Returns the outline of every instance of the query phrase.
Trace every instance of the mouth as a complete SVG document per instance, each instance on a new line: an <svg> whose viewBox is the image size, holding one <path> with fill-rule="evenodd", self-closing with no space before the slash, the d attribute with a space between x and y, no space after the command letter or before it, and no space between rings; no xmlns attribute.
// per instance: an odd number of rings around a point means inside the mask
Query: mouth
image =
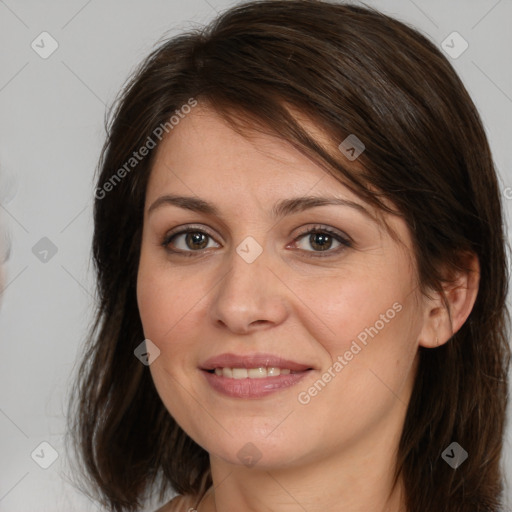
<svg viewBox="0 0 512 512"><path fill-rule="evenodd" d="M269 354L251 354L243 356L229 353L212 358L204 362L200 368L211 388L222 395L234 398L253 399L262 398L272 393L292 387L316 369L312 366L300 363Z"/></svg>
<svg viewBox="0 0 512 512"><path fill-rule="evenodd" d="M282 374L295 373L313 369L311 365L301 363L270 354L262 353L256 353L244 355L239 355L231 353L226 353L211 358L205 361L199 368L212 373L216 372L230 378L264 378L268 376L277 376Z"/></svg>
<svg viewBox="0 0 512 512"><path fill-rule="evenodd" d="M218 376L237 380L249 378L250 379L262 379L270 377L278 377L282 375L298 374L306 372L314 368L308 368L304 370L291 370L290 368L268 367L260 366L262 367L248 368L224 367L219 367L209 370L203 370L208 373L217 375Z"/></svg>

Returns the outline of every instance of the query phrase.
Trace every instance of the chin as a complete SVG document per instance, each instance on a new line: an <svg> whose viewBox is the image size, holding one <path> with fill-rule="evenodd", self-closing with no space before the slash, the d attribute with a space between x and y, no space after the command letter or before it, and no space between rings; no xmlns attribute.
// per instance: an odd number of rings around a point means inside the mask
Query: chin
<svg viewBox="0 0 512 512"><path fill-rule="evenodd" d="M300 459L308 458L309 449L314 452L314 447L308 447L307 442L308 436L293 436L288 432L283 431L281 436L277 436L275 432L268 434L271 430L265 429L266 433L256 434L254 430L239 428L232 437L227 433L221 438L209 439L204 443L200 443L209 453L211 457L219 458L229 464L251 468L257 468L265 470L269 470L295 466ZM299 453L297 446L301 448ZM226 425L228 432L230 431Z"/></svg>

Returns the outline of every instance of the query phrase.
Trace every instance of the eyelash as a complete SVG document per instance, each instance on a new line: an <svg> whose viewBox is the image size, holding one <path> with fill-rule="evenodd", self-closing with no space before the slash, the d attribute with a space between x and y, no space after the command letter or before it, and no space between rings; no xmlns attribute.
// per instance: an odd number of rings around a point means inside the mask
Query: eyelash
<svg viewBox="0 0 512 512"><path fill-rule="evenodd" d="M293 242L295 243L307 235L319 233L327 233L333 238L341 244L341 246L334 250L318 251L302 251L311 254L306 257L323 258L339 254L341 252L347 248L352 247L352 243L349 239L344 237L337 232L327 227L317 225L301 233L294 238ZM173 254L188 257L192 257L205 250L192 250L186 251L169 249L169 245L173 239L181 235L192 233L202 233L213 239L212 235L202 229L191 226L183 230L166 235L161 244L165 249L167 251Z"/></svg>

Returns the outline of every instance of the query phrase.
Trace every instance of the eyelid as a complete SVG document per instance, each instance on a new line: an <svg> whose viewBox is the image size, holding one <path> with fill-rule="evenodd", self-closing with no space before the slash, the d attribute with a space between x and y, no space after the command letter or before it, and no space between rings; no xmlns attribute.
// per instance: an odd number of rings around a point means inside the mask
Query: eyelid
<svg viewBox="0 0 512 512"><path fill-rule="evenodd" d="M351 244L354 243L353 239L347 234L345 232L331 226L322 224L308 224L306 228L297 235L296 234L295 240L308 233L317 231L322 232L326 232L338 236Z"/></svg>
<svg viewBox="0 0 512 512"><path fill-rule="evenodd" d="M321 224L307 224L305 228L299 234L295 235L294 241L298 237L307 234L311 231L316 229L321 230L325 230L334 234L337 234L348 242L353 243L353 239L346 233L330 226ZM165 238L169 238L174 235L182 233L191 230L196 229L204 232L213 238L215 238L215 236L209 229L204 227L204 225L200 224L183 224L185 225L178 226L172 229L170 232L166 233Z"/></svg>
<svg viewBox="0 0 512 512"><path fill-rule="evenodd" d="M190 230L195 230L203 232L207 234L213 238L216 238L209 229L204 227L204 225L200 224L183 224L185 225L178 226L172 229L170 232L166 233L165 238L169 238L177 234L182 234L180 233L186 232Z"/></svg>
<svg viewBox="0 0 512 512"><path fill-rule="evenodd" d="M307 251L300 249L300 252L304 253L312 257L322 257L335 256L345 249L353 246L354 243L352 238L344 232L338 229L327 225L319 224L309 224L299 233L295 235L291 243L294 244L300 239L309 234L319 233L327 233L337 241L341 246L333 250L319 251ZM161 245L170 253L188 256L195 255L200 255L206 251L205 249L195 251L191 250L186 251L180 250L173 250L168 247L171 242L172 238L186 234L190 232L200 232L205 234L215 241L216 237L206 228L202 225L186 224L177 227L165 234Z"/></svg>
<svg viewBox="0 0 512 512"><path fill-rule="evenodd" d="M300 252L304 254L307 257L319 259L322 258L337 257L348 248L352 248L354 245L352 238L339 230L325 225L318 224L311 226L311 225L306 228L297 235L296 235L291 244L295 244L307 235L311 235L317 233L326 233L336 240L341 245L334 249L330 249L323 251L308 251L300 249Z"/></svg>

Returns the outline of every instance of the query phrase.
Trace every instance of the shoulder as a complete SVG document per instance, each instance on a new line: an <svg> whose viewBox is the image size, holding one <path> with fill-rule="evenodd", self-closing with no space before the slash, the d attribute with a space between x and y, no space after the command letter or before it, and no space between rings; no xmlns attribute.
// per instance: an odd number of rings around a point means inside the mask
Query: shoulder
<svg viewBox="0 0 512 512"><path fill-rule="evenodd" d="M175 497L170 501L162 507L154 512L189 512L189 509L193 509L196 501L196 497L189 495L180 495Z"/></svg>

